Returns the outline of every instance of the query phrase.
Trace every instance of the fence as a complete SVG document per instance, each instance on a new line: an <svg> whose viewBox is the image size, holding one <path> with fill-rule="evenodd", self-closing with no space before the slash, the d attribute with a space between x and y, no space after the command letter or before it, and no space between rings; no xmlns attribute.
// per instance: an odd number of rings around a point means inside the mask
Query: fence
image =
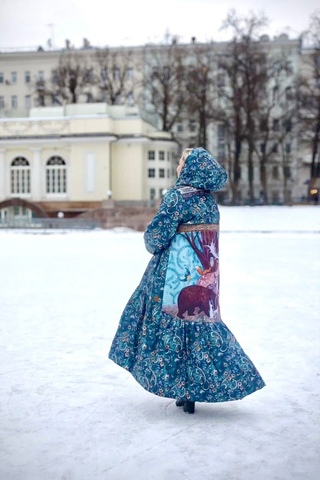
<svg viewBox="0 0 320 480"><path fill-rule="evenodd" d="M101 223L98 219L80 218L67 218L63 219L49 218L14 218L10 219L0 219L0 229L42 229L46 230L55 229L90 229L101 228Z"/></svg>

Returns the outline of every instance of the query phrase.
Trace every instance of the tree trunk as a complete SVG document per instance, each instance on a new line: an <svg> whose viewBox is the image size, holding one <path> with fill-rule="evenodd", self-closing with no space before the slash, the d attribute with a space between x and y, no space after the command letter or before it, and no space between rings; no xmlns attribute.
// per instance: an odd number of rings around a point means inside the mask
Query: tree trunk
<svg viewBox="0 0 320 480"><path fill-rule="evenodd" d="M262 158L260 164L260 180L262 188L262 192L263 194L262 196L263 204L269 204L268 191L267 177L266 166L266 162L265 158Z"/></svg>
<svg viewBox="0 0 320 480"><path fill-rule="evenodd" d="M314 178L318 176L316 161L319 149L320 143L320 99L319 101L318 112L318 116L313 140L312 149L312 156L311 167L310 178Z"/></svg>
<svg viewBox="0 0 320 480"><path fill-rule="evenodd" d="M253 153L252 146L249 146L248 159L248 170L249 190L249 199L250 205L255 205L254 188L253 182L254 178L253 156Z"/></svg>
<svg viewBox="0 0 320 480"><path fill-rule="evenodd" d="M238 188L240 176L240 165L241 149L242 143L240 139L236 139L235 142L235 152L233 166L233 180L231 183L232 196L232 200L231 201L232 205L236 205L239 203L238 194Z"/></svg>

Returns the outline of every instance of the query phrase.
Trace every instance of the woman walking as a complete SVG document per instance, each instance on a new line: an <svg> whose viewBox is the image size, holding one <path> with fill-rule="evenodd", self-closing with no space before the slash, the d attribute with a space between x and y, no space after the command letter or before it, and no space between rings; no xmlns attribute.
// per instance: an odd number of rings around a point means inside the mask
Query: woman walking
<svg viewBox="0 0 320 480"><path fill-rule="evenodd" d="M184 149L177 171L177 181L164 197L157 213L145 231L144 238L146 248L153 255L139 285L129 300L124 310L109 353L109 358L130 372L142 387L155 395L176 399L176 405L182 407L185 412L194 414L195 402L221 402L241 399L265 386L263 379L232 333L221 319L219 300L219 211L212 193L223 188L227 180L227 173L206 150L201 148Z"/></svg>

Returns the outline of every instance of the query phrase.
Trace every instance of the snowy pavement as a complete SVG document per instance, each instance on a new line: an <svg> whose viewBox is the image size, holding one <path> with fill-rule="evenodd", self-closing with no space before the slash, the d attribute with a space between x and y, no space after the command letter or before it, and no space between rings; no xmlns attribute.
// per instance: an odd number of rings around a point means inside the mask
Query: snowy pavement
<svg viewBox="0 0 320 480"><path fill-rule="evenodd" d="M0 231L0 480L203 480L319 480L320 474L320 207L221 207L221 316L257 367L266 382L266 387L241 401L219 404L196 404L196 413L190 416L176 407L174 400L157 397L143 390L130 375L107 358L110 345L124 306L138 283L150 258L144 247L142 233L119 229L111 231L53 232Z"/></svg>

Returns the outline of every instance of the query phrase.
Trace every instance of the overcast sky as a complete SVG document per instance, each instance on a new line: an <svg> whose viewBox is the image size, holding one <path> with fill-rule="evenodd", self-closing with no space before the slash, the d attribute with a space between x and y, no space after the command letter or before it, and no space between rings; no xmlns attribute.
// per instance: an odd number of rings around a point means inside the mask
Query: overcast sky
<svg viewBox="0 0 320 480"><path fill-rule="evenodd" d="M268 33L272 36L285 32L293 39L308 27L310 15L320 8L319 0L158 0L157 2L150 0L0 0L0 48L35 47L41 45L48 49L48 39L52 39L53 47L62 48L67 38L76 47L80 47L85 36L93 46L120 45L142 45L149 42L163 41L166 32L179 36L181 41L189 41L193 35L200 41L221 40L226 38L226 34L220 31L221 24L232 7L240 14L244 15L252 11L265 14L269 19L269 25L263 33Z"/></svg>

